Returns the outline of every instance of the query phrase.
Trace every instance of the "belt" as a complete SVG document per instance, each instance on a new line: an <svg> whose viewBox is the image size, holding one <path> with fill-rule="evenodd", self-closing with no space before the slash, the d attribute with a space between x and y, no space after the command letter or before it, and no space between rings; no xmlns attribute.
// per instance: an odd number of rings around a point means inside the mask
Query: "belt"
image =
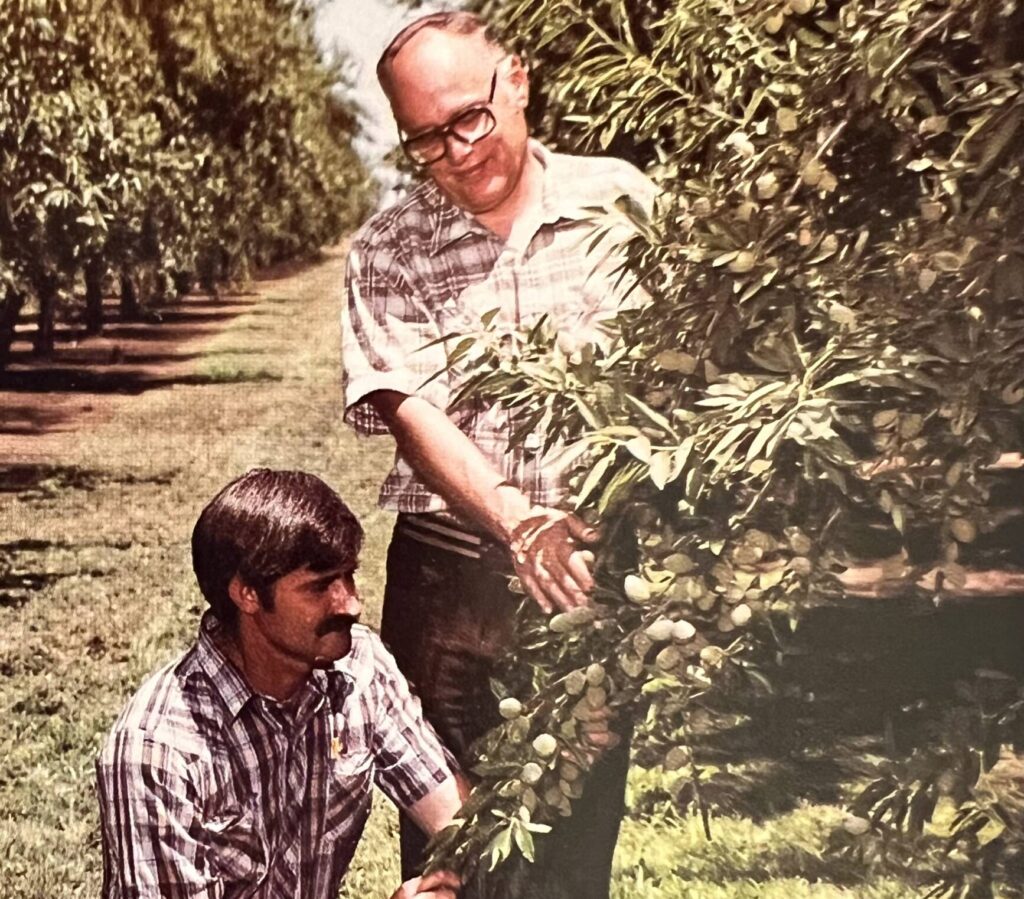
<svg viewBox="0 0 1024 899"><path fill-rule="evenodd" d="M511 570L511 557L509 551L491 537L468 530L447 518L430 513L398 513L395 533L413 540L466 558L486 561Z"/></svg>

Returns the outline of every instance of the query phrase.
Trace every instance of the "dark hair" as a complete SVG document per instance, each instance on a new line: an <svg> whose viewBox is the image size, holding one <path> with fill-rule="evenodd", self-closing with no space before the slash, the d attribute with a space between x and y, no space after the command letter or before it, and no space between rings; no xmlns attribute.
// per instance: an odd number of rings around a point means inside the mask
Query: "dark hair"
<svg viewBox="0 0 1024 899"><path fill-rule="evenodd" d="M282 576L306 566L317 572L354 565L362 543L363 531L357 519L334 490L317 477L304 472L254 469L227 485L204 508L192 532L192 564L201 591L221 624L233 629L239 612L228 594L228 587L235 574L256 591L263 606L273 608L273 584Z"/></svg>
<svg viewBox="0 0 1024 899"><path fill-rule="evenodd" d="M418 33L427 28L431 28L457 34L482 34L486 42L498 49L503 49L496 30L482 18L474 13L456 10L437 12L425 15L415 20L399 31L384 50L376 66L377 77L386 95L392 97L392 84L390 74L392 62L403 47Z"/></svg>

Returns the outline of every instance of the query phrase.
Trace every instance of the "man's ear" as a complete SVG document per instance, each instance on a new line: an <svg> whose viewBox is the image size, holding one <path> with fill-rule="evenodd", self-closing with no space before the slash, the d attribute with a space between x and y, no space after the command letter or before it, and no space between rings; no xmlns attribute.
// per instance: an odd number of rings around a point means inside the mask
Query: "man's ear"
<svg viewBox="0 0 1024 899"><path fill-rule="evenodd" d="M509 65L509 81L513 87L514 102L522 109L526 108L529 98L529 86L528 67L518 54L511 54Z"/></svg>
<svg viewBox="0 0 1024 899"><path fill-rule="evenodd" d="M254 588L250 586L236 573L228 584L228 595L241 614L254 614L261 606L258 596Z"/></svg>

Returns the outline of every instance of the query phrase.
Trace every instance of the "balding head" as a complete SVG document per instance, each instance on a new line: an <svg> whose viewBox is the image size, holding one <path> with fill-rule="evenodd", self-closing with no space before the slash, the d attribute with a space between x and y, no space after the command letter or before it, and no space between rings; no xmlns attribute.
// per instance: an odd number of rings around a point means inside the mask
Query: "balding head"
<svg viewBox="0 0 1024 899"><path fill-rule="evenodd" d="M384 92L393 103L394 99L394 81L392 75L394 62L399 53L421 33L433 31L455 36L475 38L479 45L490 49L495 56L505 52L492 26L475 14L461 11L447 11L429 14L416 19L400 31L392 40L383 52L377 64L376 73Z"/></svg>

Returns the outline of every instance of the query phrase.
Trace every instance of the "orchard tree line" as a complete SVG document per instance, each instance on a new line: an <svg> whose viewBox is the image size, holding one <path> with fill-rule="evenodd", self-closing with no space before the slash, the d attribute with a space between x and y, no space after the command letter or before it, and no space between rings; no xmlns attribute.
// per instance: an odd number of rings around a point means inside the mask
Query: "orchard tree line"
<svg viewBox="0 0 1024 899"><path fill-rule="evenodd" d="M123 318L137 318L147 304L175 298L196 282L207 293L257 266L314 251L360 221L372 201L367 174L351 145L358 128L356 109L345 97L340 63L327 63L314 41L312 0L5 0L0 26L0 371L7 362L16 324L23 312L38 309L34 351L45 356L52 350L57 313L80 318L88 334L103 328L103 297L109 284L117 284Z"/></svg>
<svg viewBox="0 0 1024 899"><path fill-rule="evenodd" d="M631 225L630 262L652 296L645 308L620 315L612 344L565 351L545 323L511 338L484 321L474 341L454 341L449 364L465 372L465 401L488 395L516 411L523 433L540 428L551 456L578 462L573 501L603 531L594 606L546 618L524 602L519 642L499 691L506 722L478 745L478 785L457 824L436 841L434 863L482 878L497 897L579 795L593 761L588 735L608 727L608 711L639 723L635 760L679 773L697 806L710 773L694 737L694 714L723 695L762 696L772 688L775 642L808 605L867 589L944 601L977 587L977 570L1007 564L992 511L992 466L1021 449L1024 367L1024 4L1011 0L494 0L483 8L532 67L534 123L547 143L570 152L613 153L639 163L664 190L652 220L625 200L595 215L595 229ZM834 851L898 864L935 896L1020 896L1024 879L1024 690L1011 676L988 671L983 693L935 710L927 739L879 762L833 839Z"/></svg>

